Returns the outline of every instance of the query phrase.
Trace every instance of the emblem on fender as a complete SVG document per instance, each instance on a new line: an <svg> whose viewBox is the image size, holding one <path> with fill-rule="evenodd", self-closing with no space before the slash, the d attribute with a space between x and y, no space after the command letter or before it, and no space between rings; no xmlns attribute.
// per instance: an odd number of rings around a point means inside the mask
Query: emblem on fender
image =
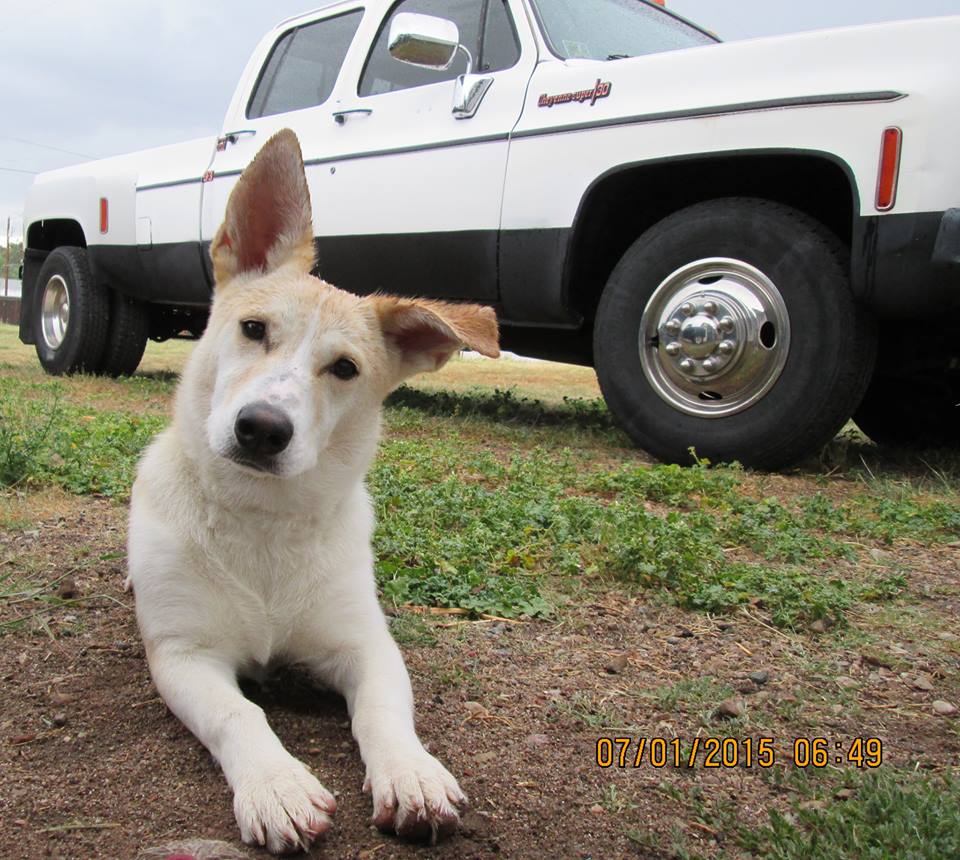
<svg viewBox="0 0 960 860"><path fill-rule="evenodd" d="M584 90L553 95L543 94L539 97L538 107L545 107L549 108L557 104L573 102L582 103L589 101L590 106L595 104L599 98L609 97L612 87L612 83L598 79L592 88Z"/></svg>

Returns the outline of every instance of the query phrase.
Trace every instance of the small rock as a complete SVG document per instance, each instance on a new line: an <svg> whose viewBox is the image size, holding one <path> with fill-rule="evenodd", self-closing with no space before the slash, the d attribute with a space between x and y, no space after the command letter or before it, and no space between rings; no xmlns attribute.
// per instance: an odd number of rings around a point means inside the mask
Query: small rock
<svg viewBox="0 0 960 860"><path fill-rule="evenodd" d="M717 709L716 713L718 717L725 719L733 719L741 716L743 712L743 707L741 702L737 699L731 698L722 702Z"/></svg>
<svg viewBox="0 0 960 860"><path fill-rule="evenodd" d="M472 716L486 714L486 708L478 702L472 701L466 701L464 704L464 709Z"/></svg>
<svg viewBox="0 0 960 860"><path fill-rule="evenodd" d="M939 638L944 641L951 641L951 642L960 640L960 636L956 636L958 635L946 631L939 634Z"/></svg>
<svg viewBox="0 0 960 860"><path fill-rule="evenodd" d="M480 764L488 763L499 758L500 754L496 751L491 750L480 753L474 756L474 762Z"/></svg>
<svg viewBox="0 0 960 860"><path fill-rule="evenodd" d="M842 689L850 689L858 687L858 682L850 676L842 675L835 678L835 683Z"/></svg>
<svg viewBox="0 0 960 860"><path fill-rule="evenodd" d="M602 806L598 804L594 804L589 810L591 814L600 815L604 814L605 810Z"/></svg>
<svg viewBox="0 0 960 860"><path fill-rule="evenodd" d="M680 636L684 638L694 638L695 634L690 630L686 628L682 628L680 632Z"/></svg>
<svg viewBox="0 0 960 860"><path fill-rule="evenodd" d="M52 721L54 725L60 727L64 726L67 722L67 715L62 712L58 712L51 717Z"/></svg>
<svg viewBox="0 0 960 860"><path fill-rule="evenodd" d="M893 662L890 658L883 654L875 651L861 653L861 658L863 662L876 667L883 667L889 669L893 669Z"/></svg>
<svg viewBox="0 0 960 860"><path fill-rule="evenodd" d="M751 694L757 691L757 687L751 680L746 680L738 683L735 687L738 693L747 694Z"/></svg>
<svg viewBox="0 0 960 860"><path fill-rule="evenodd" d="M915 689L926 692L931 692L934 688L932 681L927 676L919 675L912 680L912 685Z"/></svg>
<svg viewBox="0 0 960 860"><path fill-rule="evenodd" d="M610 674L621 674L629 667L629 657L625 654L620 654L607 662L604 666L604 670Z"/></svg>
<svg viewBox="0 0 960 860"><path fill-rule="evenodd" d="M22 666L26 665L28 661L29 657L27 652L21 652L17 658L18 663Z"/></svg>
<svg viewBox="0 0 960 860"><path fill-rule="evenodd" d="M60 582L57 592L58 597L65 600L73 599L79 596L80 592L74 579L67 577Z"/></svg>
<svg viewBox="0 0 960 860"><path fill-rule="evenodd" d="M808 800L799 804L799 809L807 811L820 811L824 810L826 805L824 801L820 800Z"/></svg>
<svg viewBox="0 0 960 860"><path fill-rule="evenodd" d="M729 623L725 622L717 623L717 628L722 632L726 632L732 629L733 625Z"/></svg>
<svg viewBox="0 0 960 860"><path fill-rule="evenodd" d="M853 789L847 788L842 788L835 792L833 796L835 800L847 800L851 798L855 793Z"/></svg>
<svg viewBox="0 0 960 860"><path fill-rule="evenodd" d="M759 686L761 686L767 683L770 677L768 671L754 671L748 676L750 680Z"/></svg>
<svg viewBox="0 0 960 860"><path fill-rule="evenodd" d="M932 707L935 713L941 716L950 716L956 713L957 709L954 705L949 702L942 700L936 700L932 703Z"/></svg>
<svg viewBox="0 0 960 860"><path fill-rule="evenodd" d="M70 693L55 691L50 695L50 699L53 704L62 705L67 705L77 701L77 696Z"/></svg>
<svg viewBox="0 0 960 860"><path fill-rule="evenodd" d="M810 628L811 632L819 634L825 633L827 629L825 622L821 619L817 619L810 624Z"/></svg>
<svg viewBox="0 0 960 860"><path fill-rule="evenodd" d="M671 636L666 639L668 644L675 645L679 644L682 641L677 637Z"/></svg>
<svg viewBox="0 0 960 860"><path fill-rule="evenodd" d="M549 738L546 734L533 734L527 737L526 742L528 746L535 747L541 747L547 745L549 742Z"/></svg>

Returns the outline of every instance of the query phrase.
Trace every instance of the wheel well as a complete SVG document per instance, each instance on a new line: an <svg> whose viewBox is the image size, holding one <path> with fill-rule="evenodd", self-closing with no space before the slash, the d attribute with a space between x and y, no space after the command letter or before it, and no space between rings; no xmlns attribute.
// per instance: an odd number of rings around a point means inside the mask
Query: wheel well
<svg viewBox="0 0 960 860"><path fill-rule="evenodd" d="M81 226L77 221L66 219L50 219L36 222L30 225L27 232L27 240L26 247L38 251L49 252L60 246L86 247L85 235Z"/></svg>
<svg viewBox="0 0 960 860"><path fill-rule="evenodd" d="M660 220L678 210L701 201L728 196L763 198L795 207L822 222L849 245L856 202L848 170L833 158L822 155L777 153L736 156L715 156L627 167L603 177L588 192L577 215L566 276L567 305L592 322L603 289L616 263L636 238Z"/></svg>

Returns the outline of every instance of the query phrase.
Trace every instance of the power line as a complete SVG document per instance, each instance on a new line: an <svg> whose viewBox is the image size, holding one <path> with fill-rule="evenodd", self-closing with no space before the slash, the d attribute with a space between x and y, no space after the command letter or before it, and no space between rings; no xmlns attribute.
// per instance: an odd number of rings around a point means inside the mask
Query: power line
<svg viewBox="0 0 960 860"><path fill-rule="evenodd" d="M12 136L0 135L0 139L8 140L34 146L59 152L84 158L91 159L96 158L93 156L62 148Z"/></svg>
<svg viewBox="0 0 960 860"><path fill-rule="evenodd" d="M36 175L40 172L30 170L22 169L0 166L0 170L4 171L21 173L33 175Z"/></svg>

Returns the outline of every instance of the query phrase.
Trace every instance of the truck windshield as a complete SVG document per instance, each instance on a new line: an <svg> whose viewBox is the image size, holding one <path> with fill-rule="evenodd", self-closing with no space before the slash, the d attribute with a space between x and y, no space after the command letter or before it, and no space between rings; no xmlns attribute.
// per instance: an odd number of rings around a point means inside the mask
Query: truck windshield
<svg viewBox="0 0 960 860"><path fill-rule="evenodd" d="M639 0L594 0L588 3L583 0L533 0L541 26L553 52L563 59L581 58L585 59L610 60L669 51L714 43L718 40L681 19Z"/></svg>

